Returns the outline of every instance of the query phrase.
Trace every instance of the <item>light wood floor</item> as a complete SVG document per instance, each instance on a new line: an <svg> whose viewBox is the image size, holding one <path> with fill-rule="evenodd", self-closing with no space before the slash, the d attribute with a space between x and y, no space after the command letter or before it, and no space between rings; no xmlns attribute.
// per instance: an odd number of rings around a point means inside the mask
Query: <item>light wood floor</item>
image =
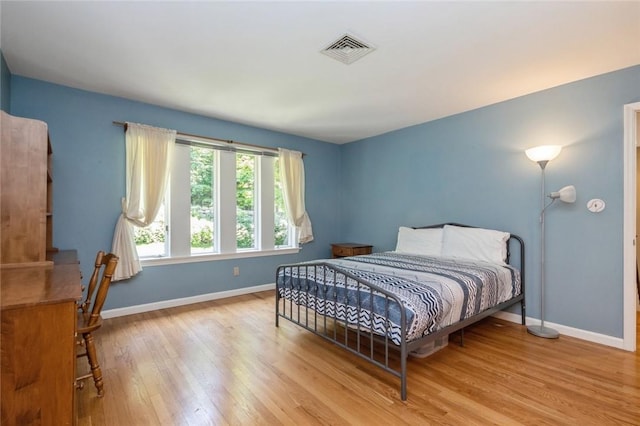
<svg viewBox="0 0 640 426"><path fill-rule="evenodd" d="M392 424L509 425L640 425L640 355L606 347L563 336L556 341L530 336L522 326L490 318L466 330L464 348L456 344L458 337L453 336L447 347L428 358L409 360L408 402L399 400L398 379L282 319L279 328L274 327L274 292L262 293L106 320L96 335L105 386L105 398L97 398L92 381L77 393L78 425L198 425L347 424L388 425ZM79 359L78 370L86 371L85 360Z"/></svg>

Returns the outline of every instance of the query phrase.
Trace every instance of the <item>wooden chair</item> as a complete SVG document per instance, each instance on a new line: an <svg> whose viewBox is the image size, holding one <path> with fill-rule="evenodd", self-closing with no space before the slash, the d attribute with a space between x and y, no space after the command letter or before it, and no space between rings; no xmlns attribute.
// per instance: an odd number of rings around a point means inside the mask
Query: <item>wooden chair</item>
<svg viewBox="0 0 640 426"><path fill-rule="evenodd" d="M101 311L107 296L112 277L117 265L118 257L111 253L106 255L104 251L99 251L96 256L95 267L89 282L86 299L79 306L77 329L78 336L82 336L78 343L86 348L86 352L76 355L79 357L87 356L91 373L77 378L78 388L82 389L84 385L81 381L92 376L98 393L98 398L104 396L102 373L98 363L94 340L92 334L94 331L101 327L102 323ZM93 296L97 289L95 299Z"/></svg>

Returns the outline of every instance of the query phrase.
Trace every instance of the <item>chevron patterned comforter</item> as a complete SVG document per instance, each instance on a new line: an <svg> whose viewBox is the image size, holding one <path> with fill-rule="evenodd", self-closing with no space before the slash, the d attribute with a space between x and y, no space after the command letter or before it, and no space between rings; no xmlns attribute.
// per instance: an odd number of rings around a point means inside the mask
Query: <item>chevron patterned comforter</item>
<svg viewBox="0 0 640 426"><path fill-rule="evenodd" d="M277 279L277 290L280 296L298 305L307 306L320 314L346 321L351 326L369 329L380 335L386 335L399 346L401 338L400 308L405 310L407 319L407 342L412 341L459 321L470 317L520 294L521 284L519 271L511 266L451 259L411 255L394 252L385 252L368 255L326 260L323 266L315 268L279 268ZM366 282L370 282L398 296L402 302L403 308L380 293L367 291L355 280L340 274L333 274L333 266L345 271ZM388 311L389 325L385 320Z"/></svg>

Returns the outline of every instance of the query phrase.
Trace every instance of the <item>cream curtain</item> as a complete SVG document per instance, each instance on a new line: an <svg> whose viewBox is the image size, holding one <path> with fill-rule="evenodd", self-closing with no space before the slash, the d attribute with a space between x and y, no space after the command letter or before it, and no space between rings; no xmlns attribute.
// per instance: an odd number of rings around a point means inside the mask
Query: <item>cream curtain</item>
<svg viewBox="0 0 640 426"><path fill-rule="evenodd" d="M171 160L176 138L176 131L127 122L126 139L126 197L122 199L122 212L116 224L112 247L112 251L120 258L112 280L116 281L130 278L142 270L134 241L134 225L141 227L147 226L154 221L162 202L169 179Z"/></svg>
<svg viewBox="0 0 640 426"><path fill-rule="evenodd" d="M297 227L298 241L301 244L307 243L313 240L312 225L305 207L305 181L304 166L301 153L279 148L280 172L280 176L283 187L283 192L286 211L290 222Z"/></svg>

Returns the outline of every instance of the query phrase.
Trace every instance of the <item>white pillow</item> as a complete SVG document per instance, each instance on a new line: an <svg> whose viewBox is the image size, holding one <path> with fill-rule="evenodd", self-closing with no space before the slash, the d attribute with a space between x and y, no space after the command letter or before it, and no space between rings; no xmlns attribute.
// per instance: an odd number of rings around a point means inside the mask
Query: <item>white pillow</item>
<svg viewBox="0 0 640 426"><path fill-rule="evenodd" d="M441 254L443 228L423 229L415 229L407 227L400 227L397 240L396 252L421 255L426 256L440 256Z"/></svg>
<svg viewBox="0 0 640 426"><path fill-rule="evenodd" d="M447 257L482 261L500 264L505 264L507 253L507 242L510 236L510 233L480 228L470 228L447 225L445 225L443 232L442 256Z"/></svg>

